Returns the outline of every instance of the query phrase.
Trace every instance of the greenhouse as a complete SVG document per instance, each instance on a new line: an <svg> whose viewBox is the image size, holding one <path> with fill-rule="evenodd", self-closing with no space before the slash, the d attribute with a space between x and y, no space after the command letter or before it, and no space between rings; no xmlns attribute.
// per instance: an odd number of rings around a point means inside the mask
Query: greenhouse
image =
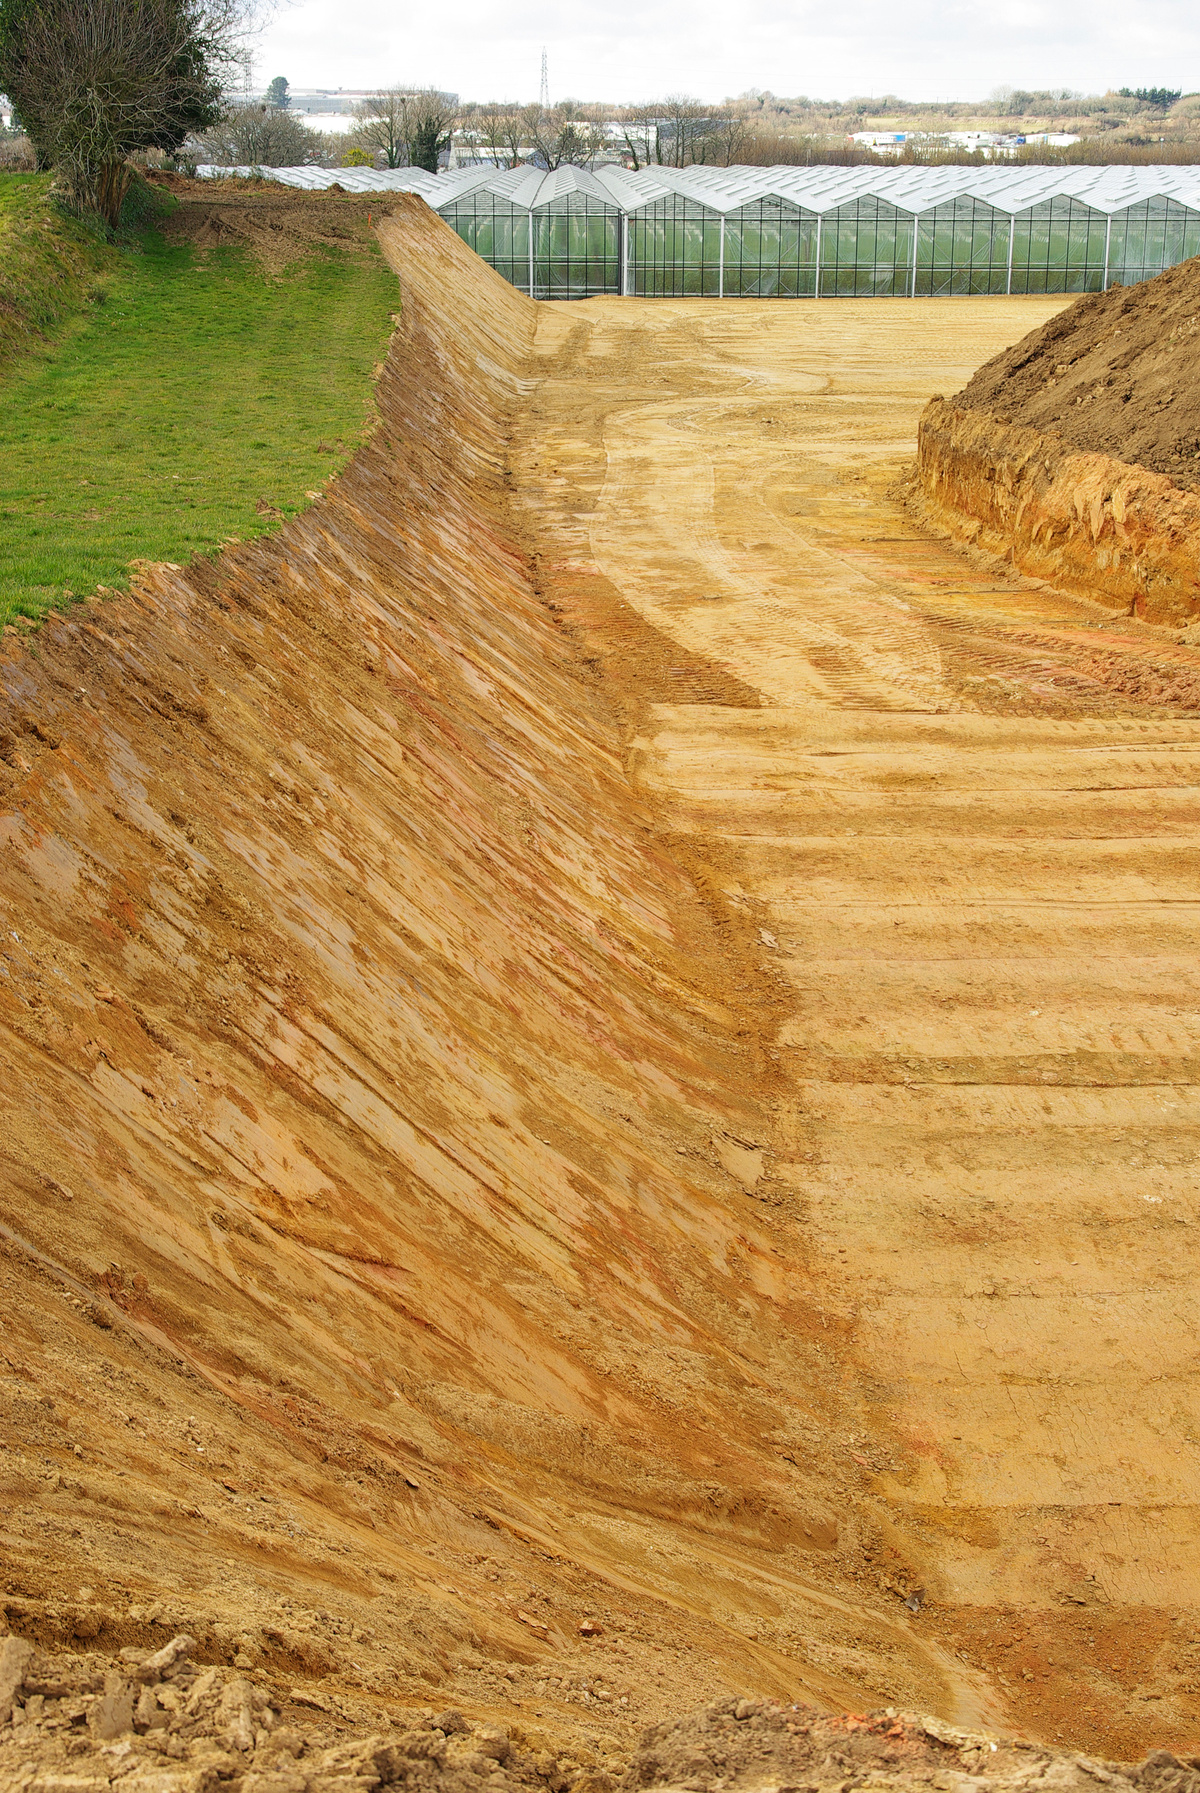
<svg viewBox="0 0 1200 1793"><path fill-rule="evenodd" d="M840 167L580 169L469 167L433 176L420 170L202 169L201 174L262 173L298 186L417 192L477 253L518 289L540 299L571 299L602 295L729 298L944 297L960 295L1084 293L1144 280L1200 252L1200 167L1046 167L993 164L983 167Z"/></svg>

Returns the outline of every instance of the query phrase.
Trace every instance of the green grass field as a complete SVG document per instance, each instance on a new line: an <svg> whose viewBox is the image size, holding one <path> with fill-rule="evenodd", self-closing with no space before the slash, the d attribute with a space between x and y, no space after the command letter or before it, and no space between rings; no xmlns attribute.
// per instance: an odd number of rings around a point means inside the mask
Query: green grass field
<svg viewBox="0 0 1200 1793"><path fill-rule="evenodd" d="M381 357L398 301L398 286L373 241L347 253L320 246L280 278L270 279L247 251L219 249L204 255L147 227L123 245L103 245L49 211L39 177L0 176L0 313L12 295L4 251L16 242L27 288L36 303L40 267L57 232L78 266L53 308L25 309L49 340L0 360L0 625L126 583L129 564L138 559L184 562L232 537L247 538L279 524L260 504L288 517L352 452L371 416L372 371Z"/></svg>

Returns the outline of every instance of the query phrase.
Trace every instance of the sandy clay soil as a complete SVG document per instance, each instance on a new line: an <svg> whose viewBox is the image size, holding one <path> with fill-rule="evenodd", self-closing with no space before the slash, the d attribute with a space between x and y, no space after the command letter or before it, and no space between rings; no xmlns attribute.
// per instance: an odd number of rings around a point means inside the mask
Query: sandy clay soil
<svg viewBox="0 0 1200 1793"><path fill-rule="evenodd" d="M1060 311L1054 319L980 368L953 402L1058 436L1071 449L1100 453L1165 474L1177 488L1195 491L1200 485L1200 361L1195 348L1200 322L1200 261L1191 259L1142 284L1093 295Z"/></svg>
<svg viewBox="0 0 1200 1793"><path fill-rule="evenodd" d="M209 567L148 571L133 597L55 621L0 662L0 1600L12 1631L86 1676L24 1721L22 1762L38 1725L95 1732L94 1708L178 1631L230 1710L341 1732L426 1725L451 1705L553 1763L542 1780L633 1775L637 1734L703 1702L753 1695L829 1709L907 1708L1129 1759L1200 1732L1194 1480L1195 792L1200 656L1165 633L1001 572L921 534L899 492L923 403L1054 313L1058 300L716 305L621 301L535 308L493 276L415 201L400 202L380 232L404 293L372 442L306 517ZM186 1757L187 1699L154 1727Z"/></svg>

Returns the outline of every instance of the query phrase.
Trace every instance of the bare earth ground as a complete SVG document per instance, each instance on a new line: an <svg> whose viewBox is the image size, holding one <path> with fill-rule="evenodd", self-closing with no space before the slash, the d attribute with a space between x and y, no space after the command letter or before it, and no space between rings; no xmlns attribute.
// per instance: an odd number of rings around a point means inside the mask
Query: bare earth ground
<svg viewBox="0 0 1200 1793"><path fill-rule="evenodd" d="M168 241L189 243L202 252L217 248L248 249L269 275L278 275L318 247L342 253L360 253L371 244L370 225L381 217L379 196L304 192L267 181L256 184L246 181L193 181L180 176L158 175L155 182L173 193L180 202L176 210L158 223Z"/></svg>
<svg viewBox="0 0 1200 1793"><path fill-rule="evenodd" d="M0 666L0 1101L4 1611L43 1650L94 1648L92 1680L187 1628L197 1661L246 1678L290 1727L420 1726L450 1703L571 1765L540 1778L626 1772L638 1728L727 1695L918 1709L1129 1757L1200 1731L1191 1424L1195 1003L1192 763L1199 656L1164 634L1004 575L920 535L897 496L922 404L1054 311L1056 301L530 307L411 201L382 230L405 293L374 440L309 516L207 569L149 577L132 599L48 627Z"/></svg>
<svg viewBox="0 0 1200 1793"><path fill-rule="evenodd" d="M851 1373L857 1411L840 1444L923 1572L940 1612L928 1622L989 1673L1012 1718L1042 1737L1101 1739L1112 1751L1197 1731L1198 1670L1191 1253L1196 1146L1195 772L1200 726L1130 704L1131 690L1195 715L1197 657L1172 639L930 543L891 496L925 398L1055 311L1052 300L917 306L872 301L824 306L614 304L545 310L537 343L548 369L520 476L541 535L562 543L546 582L563 603L628 609L762 695L758 710L693 701L687 669L676 668L678 697L653 709L635 746L640 773L725 895L757 928L763 968L792 993L774 1047L786 1086L776 1095L774 1143L750 1167L764 1219L810 1276L831 1350Z"/></svg>
<svg viewBox="0 0 1200 1793"><path fill-rule="evenodd" d="M1144 466L1168 477L1177 488L1195 490L1200 483L1200 359L1195 350L1200 323L1200 261L1191 259L1142 284L1093 295L1060 312L1054 320L977 370L955 403L1060 437L1069 447Z"/></svg>

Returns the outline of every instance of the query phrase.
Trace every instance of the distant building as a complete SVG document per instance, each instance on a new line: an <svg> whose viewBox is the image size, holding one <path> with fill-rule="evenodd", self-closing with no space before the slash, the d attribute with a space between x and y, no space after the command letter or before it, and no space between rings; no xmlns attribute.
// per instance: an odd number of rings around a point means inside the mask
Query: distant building
<svg viewBox="0 0 1200 1793"><path fill-rule="evenodd" d="M968 130L937 133L915 131L905 132L856 132L850 139L880 155L899 155L906 144L917 144L929 149L954 148L982 154L986 160L1001 160L1013 156L1019 148L1027 144L1066 146L1080 141L1079 136L1065 133L1006 133L983 130Z"/></svg>
<svg viewBox="0 0 1200 1793"><path fill-rule="evenodd" d="M851 134L851 140L879 154L899 154L904 144L926 134L911 132L857 132Z"/></svg>

